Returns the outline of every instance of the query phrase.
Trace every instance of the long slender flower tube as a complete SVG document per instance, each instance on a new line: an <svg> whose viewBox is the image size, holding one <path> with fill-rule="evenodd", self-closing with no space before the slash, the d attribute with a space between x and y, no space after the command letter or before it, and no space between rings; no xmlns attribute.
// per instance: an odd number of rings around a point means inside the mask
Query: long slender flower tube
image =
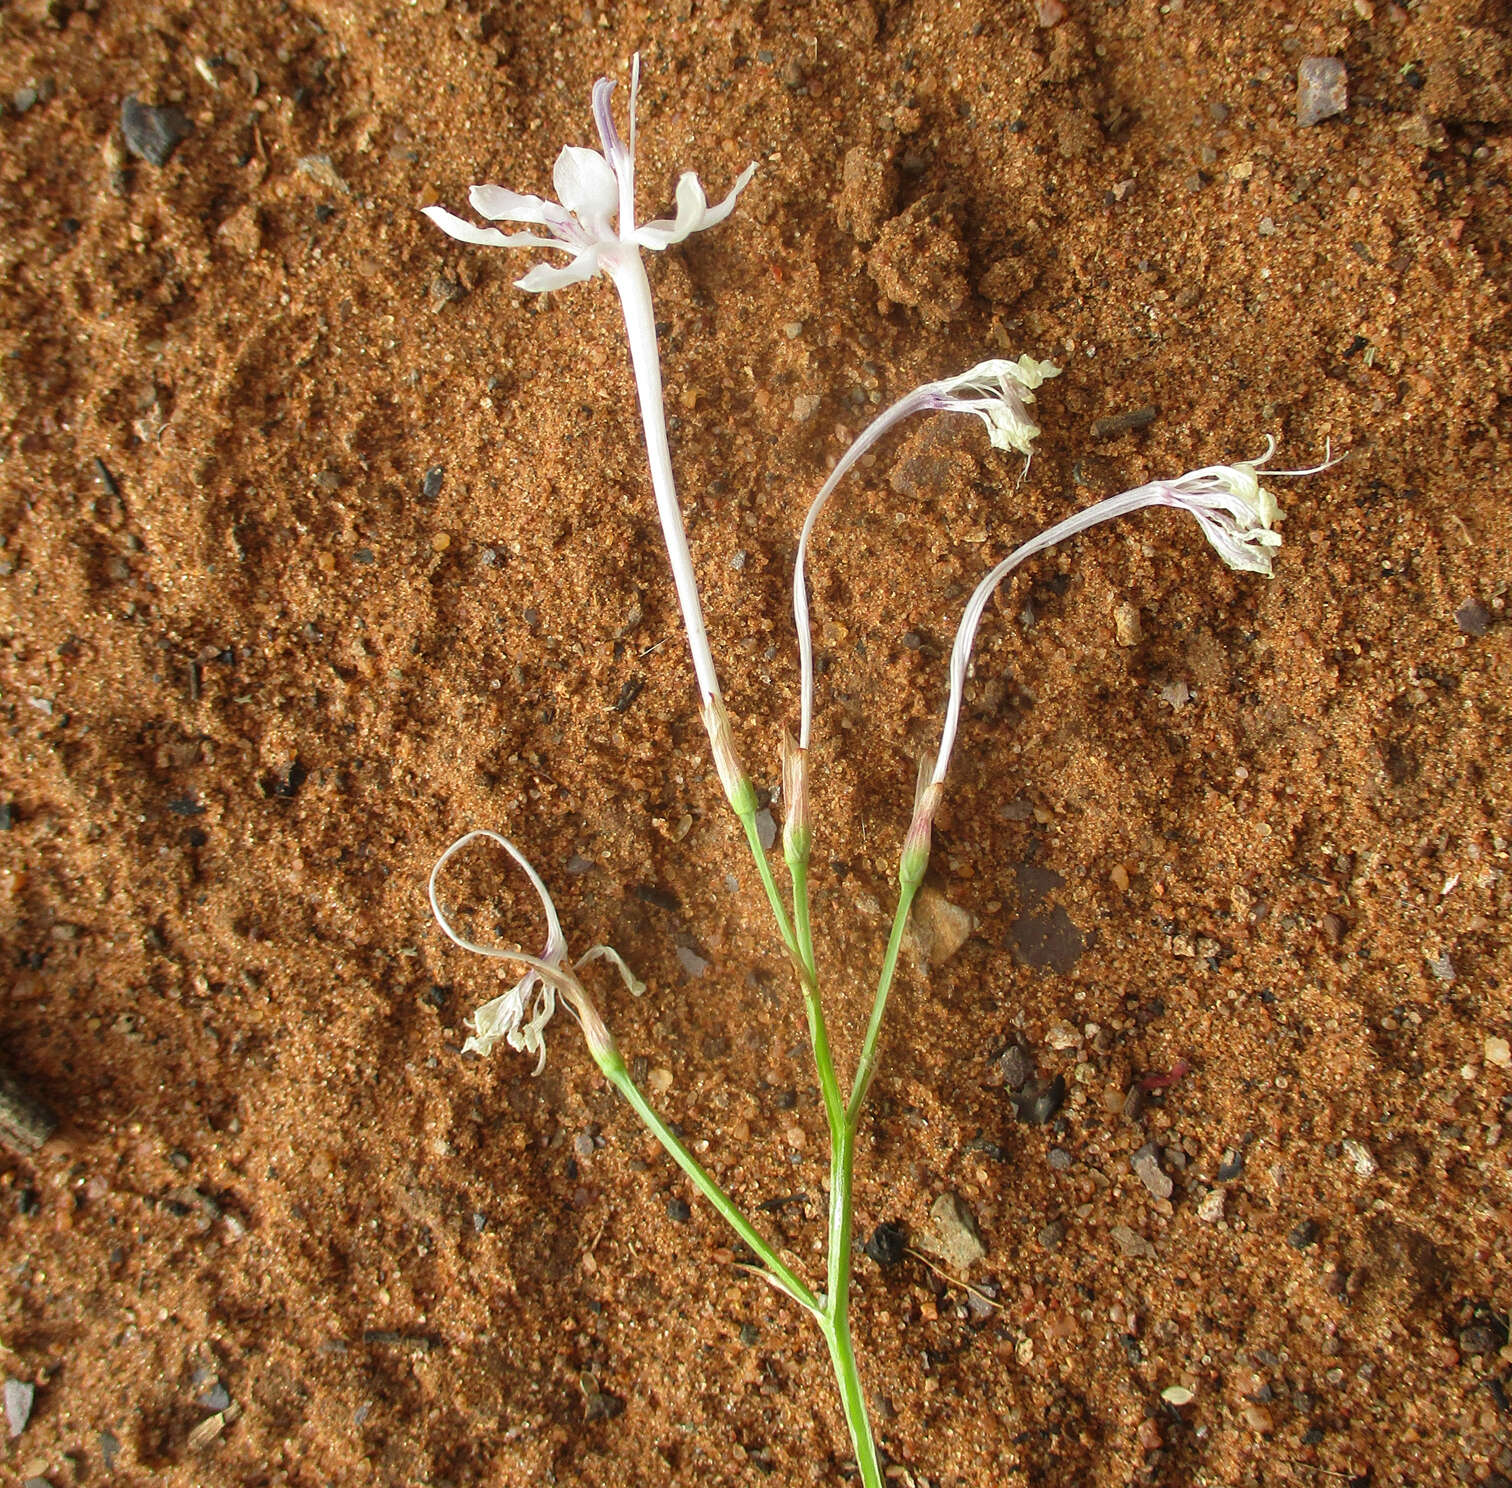
<svg viewBox="0 0 1512 1488"><path fill-rule="evenodd" d="M1283 514L1273 494L1260 484L1260 468L1274 456L1275 440L1268 437L1266 453L1254 461L1204 467L1171 480L1157 480L1098 502L1055 525L1015 549L982 579L967 603L954 640L949 667L950 689L940 743L929 772L929 785L943 788L959 725L966 679L978 629L988 603L1001 582L1027 559L1102 522L1153 506L1171 507L1191 514L1223 562L1232 569L1272 576L1272 554L1282 541L1276 527ZM1323 462L1308 469L1266 472L1266 478L1305 476L1322 472L1340 460L1326 451ZM927 791L921 789L918 811L927 808L931 817L939 795L926 803Z"/></svg>
<svg viewBox="0 0 1512 1488"><path fill-rule="evenodd" d="M425 208L426 215L450 236L477 246L547 248L571 255L565 265L538 264L516 282L519 288L537 292L558 289L604 272L614 284L622 304L654 493L700 692L701 710L723 786L737 810L755 810L754 792L738 761L709 643L675 483L668 442L654 312L641 249L663 250L725 220L756 169L753 162L738 178L728 195L712 208L695 173L683 173L676 190L676 217L635 224L635 150L639 55L632 62L628 145L618 135L609 104L615 82L603 77L594 85L591 108L603 151L567 145L559 154L554 171L557 202L485 184L471 188L470 205L482 218L544 227L545 232L506 233L494 227L481 228L439 207Z"/></svg>
<svg viewBox="0 0 1512 1488"><path fill-rule="evenodd" d="M912 415L933 412L972 413L983 420L994 448L1019 452L1028 458L1040 429L1029 415L1027 405L1034 401L1034 391L1061 369L1025 354L1015 361L1000 359L988 360L957 376L924 384L889 406L860 434L837 463L811 503L802 528L794 566L793 605L800 660L800 727L797 747L801 755L809 747L812 725L815 674L806 572L807 553L816 522L843 478L885 434Z"/></svg>
<svg viewBox="0 0 1512 1488"><path fill-rule="evenodd" d="M463 1053L475 1051L486 1057L501 1038L514 1050L538 1055L536 1075L544 1068L546 1057L544 1030L554 1013L559 996L580 1025L597 1062L614 1050L614 1042L575 971L584 965L599 958L610 960L633 995L640 996L646 989L615 950L602 944L592 948L574 963L569 964L567 946L552 897L533 866L511 840L487 829L468 832L452 844L434 864L428 884L430 904L438 925L455 944L476 954L524 967L527 973L506 992L478 1007L470 1021L475 1032L463 1044ZM512 948L488 946L469 940L454 929L442 909L438 889L441 872L454 854L481 838L503 847L525 873L540 901L548 926L547 943L539 957Z"/></svg>

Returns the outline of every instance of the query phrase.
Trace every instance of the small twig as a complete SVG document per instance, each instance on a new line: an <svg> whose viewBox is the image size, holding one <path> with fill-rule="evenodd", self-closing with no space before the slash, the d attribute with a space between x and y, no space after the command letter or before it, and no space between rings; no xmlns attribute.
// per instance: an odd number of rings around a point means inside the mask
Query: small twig
<svg viewBox="0 0 1512 1488"><path fill-rule="evenodd" d="M905 1254L917 1260L950 1285L960 1288L992 1308L1001 1310L1003 1304L971 1284L955 1277L934 1263L923 1253L912 1247L905 1247Z"/></svg>

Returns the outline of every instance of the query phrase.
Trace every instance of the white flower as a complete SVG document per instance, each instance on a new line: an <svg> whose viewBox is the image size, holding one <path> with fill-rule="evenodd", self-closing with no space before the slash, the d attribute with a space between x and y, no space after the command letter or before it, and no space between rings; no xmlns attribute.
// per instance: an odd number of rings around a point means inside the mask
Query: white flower
<svg viewBox="0 0 1512 1488"><path fill-rule="evenodd" d="M754 173L754 163L743 172L726 198L711 209L696 174L683 173L676 191L676 216L635 225L635 110L638 91L639 55L632 62L628 145L619 137L609 108L614 82L601 78L593 89L593 113L603 152L568 145L560 153L555 168L556 203L494 186L474 186L469 199L483 218L542 226L546 232L505 233L496 228L480 228L438 207L424 209L431 220L456 239L483 246L540 247L565 251L572 256L565 266L538 265L516 282L525 291L548 291L590 278L601 270L614 282L622 304L657 508L687 634L706 721L717 717L708 709L721 695L679 504L666 431L655 317L641 249L662 250L724 220ZM727 726L722 740L711 735L722 777L734 747Z"/></svg>
<svg viewBox="0 0 1512 1488"><path fill-rule="evenodd" d="M1034 402L1034 391L1046 380L1059 374L1059 367L1024 354L1016 361L997 359L986 361L962 374L927 386L919 391L926 396L925 406L935 410L977 414L987 426L990 441L995 448L1031 456L1032 443L1041 431L1027 413L1027 404Z"/></svg>
<svg viewBox="0 0 1512 1488"><path fill-rule="evenodd" d="M501 1038L513 1049L537 1056L536 1074L540 1073L546 1061L544 1030L554 1013L559 994L584 1030L596 1058L613 1043L595 1008L575 973L577 968L599 957L611 960L634 996L646 990L615 951L606 946L595 946L573 965L568 964L566 943L551 895L532 865L509 839L489 830L475 830L458 839L440 857L431 872L428 889L432 910L442 931L458 945L479 955L527 966L527 974L505 992L478 1007L470 1019L474 1032L463 1044L463 1053L475 1051L486 1058ZM548 925L547 943L539 958L507 948L485 946L468 940L453 929L441 909L436 886L442 869L456 852L481 837L502 846L526 874L541 903Z"/></svg>
<svg viewBox="0 0 1512 1488"><path fill-rule="evenodd" d="M491 185L472 186L469 199L473 210L486 219L543 226L547 233L506 233L496 228L480 228L440 207L427 207L424 214L452 237L475 245L499 247L541 247L566 251L573 257L564 267L539 264L517 281L518 288L539 293L588 279L601 270L613 275L639 247L662 250L724 220L754 173L754 163L745 169L724 201L711 208L697 175L684 172L676 190L676 216L636 226L634 199L635 106L638 91L639 55L632 64L629 145L620 140L608 104L615 84L608 78L598 80L593 91L593 113L603 152L575 146L563 147L553 171L557 202Z"/></svg>

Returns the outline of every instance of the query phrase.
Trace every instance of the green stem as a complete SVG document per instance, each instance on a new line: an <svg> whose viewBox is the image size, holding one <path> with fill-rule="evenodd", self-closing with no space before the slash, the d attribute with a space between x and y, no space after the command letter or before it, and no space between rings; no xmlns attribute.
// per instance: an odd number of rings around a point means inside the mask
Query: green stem
<svg viewBox="0 0 1512 1488"><path fill-rule="evenodd" d="M884 1488L884 1480L858 1371L848 1323L848 1309L843 1308L835 1315L820 1322L828 1346L862 1482L865 1488Z"/></svg>
<svg viewBox="0 0 1512 1488"><path fill-rule="evenodd" d="M749 812L741 812L739 816L780 935L789 954L800 967L807 966L801 953L762 844L756 822L756 813L754 809Z"/></svg>
<svg viewBox="0 0 1512 1488"><path fill-rule="evenodd" d="M811 932L807 857L787 859L793 890L795 929L800 956L812 978L817 982L816 964Z"/></svg>
<svg viewBox="0 0 1512 1488"><path fill-rule="evenodd" d="M850 1099L845 1114L845 1123L850 1132L854 1134L876 1068L880 1030L912 902L919 886L917 881L904 880L900 885L899 900L858 1065Z"/></svg>
<svg viewBox="0 0 1512 1488"><path fill-rule="evenodd" d="M612 1049L594 1053L601 1070L632 1107L646 1126L709 1202L760 1260L778 1286L795 1301L822 1320L824 1315L820 1302L804 1282L781 1260L772 1246L752 1225L649 1103L631 1078L622 1056Z"/></svg>

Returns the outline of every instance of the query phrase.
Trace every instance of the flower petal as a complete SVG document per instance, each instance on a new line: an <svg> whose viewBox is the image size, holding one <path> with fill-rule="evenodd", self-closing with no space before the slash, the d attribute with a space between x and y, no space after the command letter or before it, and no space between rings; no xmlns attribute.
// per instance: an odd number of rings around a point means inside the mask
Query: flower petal
<svg viewBox="0 0 1512 1488"><path fill-rule="evenodd" d="M503 247L511 246L510 238L496 228L480 228L440 207L432 206L423 209L425 215L451 237L474 245Z"/></svg>
<svg viewBox="0 0 1512 1488"><path fill-rule="evenodd" d="M700 181L695 173L688 172L681 175L676 192L677 208L675 220L661 219L645 224L634 233L635 240L646 248L660 250L685 240L691 233L711 227L724 220L733 209L737 198L754 174L756 167L753 162L741 175L728 195L718 206L710 208Z"/></svg>
<svg viewBox="0 0 1512 1488"><path fill-rule="evenodd" d="M502 187L487 185L474 185L469 192L470 204L475 212L488 219L546 224L548 220L546 213L548 204L539 197L517 193Z"/></svg>
<svg viewBox="0 0 1512 1488"><path fill-rule="evenodd" d="M518 288L530 292L542 292L554 290L589 279L600 269L599 255L596 249L589 249L580 253L567 265L560 267L548 264L538 264L515 283Z"/></svg>
<svg viewBox="0 0 1512 1488"><path fill-rule="evenodd" d="M566 146L559 155L554 170L554 183L560 203L586 224L595 220L605 221L617 209L619 202L618 182L610 165L598 152L580 147Z"/></svg>

